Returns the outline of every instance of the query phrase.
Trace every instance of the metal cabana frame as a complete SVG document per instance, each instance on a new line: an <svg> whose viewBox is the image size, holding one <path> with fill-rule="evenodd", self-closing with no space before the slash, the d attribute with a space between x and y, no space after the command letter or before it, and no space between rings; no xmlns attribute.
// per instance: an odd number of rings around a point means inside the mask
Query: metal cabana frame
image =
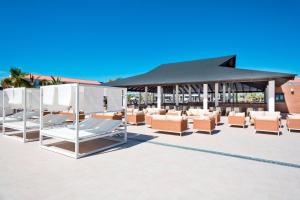
<svg viewBox="0 0 300 200"><path fill-rule="evenodd" d="M3 114L2 121L2 132L3 136L7 136L7 137L16 139L25 143L27 142L36 141L38 140L38 136L37 138L29 139L27 137L27 133L40 131L39 130L39 123L33 122L35 123L28 121L29 117L33 117L35 115L29 115L29 111L32 112L30 108L29 110L27 107L30 100L28 93L30 90L34 92L39 92L39 89L35 88L28 88L23 87L19 88L12 88L4 89L3 92L2 96L3 100L2 105L2 109ZM9 107L9 105L5 105L6 97L5 92L8 90L18 90L22 90L22 106L18 108L22 111L22 118L17 119L12 121L6 121L7 116L6 115L6 111ZM22 134L22 138L19 137L16 135L21 133ZM6 129L12 129L12 131L6 131ZM38 113L38 109L34 109L32 110L37 110L37 114ZM35 119L39 119L38 115Z"/></svg>
<svg viewBox="0 0 300 200"><path fill-rule="evenodd" d="M64 155L76 159L80 158L103 151L125 144L127 141L127 90L126 88L102 87L104 86L88 85L80 84L74 83L76 84L67 84L75 86L75 107L74 111L75 119L74 127L75 139L69 139L62 136L50 134L48 133L49 128L43 128L43 121L42 116L40 119L40 147L44 149ZM79 119L80 107L80 99L79 94L80 96L79 87L81 86L102 88L106 88L108 90L111 88L118 89L122 90L122 109L116 110L108 110L105 112L121 112L125 111L125 116L120 125L115 129L110 132L103 134L95 135L91 137L85 138L80 138L80 126L79 128L80 123ZM115 142L117 142L110 145L86 152L80 154L80 147L81 143L90 141L95 140L101 138ZM74 152L70 151L47 144L44 144L44 140L48 139L51 138L61 141L66 141L74 144ZM44 111L43 98L43 93L44 87L41 87L40 96L40 115L41 117ZM121 136L122 133L124 137L112 137L117 135ZM92 112L89 116L91 117Z"/></svg>

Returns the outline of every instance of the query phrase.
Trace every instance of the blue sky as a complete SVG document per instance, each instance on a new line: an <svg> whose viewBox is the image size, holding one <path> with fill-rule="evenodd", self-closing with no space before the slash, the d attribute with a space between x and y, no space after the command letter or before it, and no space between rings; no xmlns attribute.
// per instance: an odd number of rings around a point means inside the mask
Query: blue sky
<svg viewBox="0 0 300 200"><path fill-rule="evenodd" d="M227 55L237 54L237 65L242 68L266 70L300 74L300 1L294 0L281 1L277 0L238 1L226 0L222 1L158 0L127 0L94 1L86 0L82 1L70 0L26 0L21 1L9 0L0 0L0 77L6 75L10 67L15 66L22 68L26 72L105 81L111 78L124 77L146 72L162 63L190 60Z"/></svg>

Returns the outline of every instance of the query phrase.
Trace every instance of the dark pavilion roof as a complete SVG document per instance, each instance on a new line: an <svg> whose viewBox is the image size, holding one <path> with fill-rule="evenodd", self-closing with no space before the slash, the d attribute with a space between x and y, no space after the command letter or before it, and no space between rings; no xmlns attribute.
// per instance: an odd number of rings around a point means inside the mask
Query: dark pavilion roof
<svg viewBox="0 0 300 200"><path fill-rule="evenodd" d="M277 84L282 84L287 81L294 78L296 74L291 74L274 72L253 70L242 69L236 68L236 55L231 55L233 56L229 56L214 58L191 61L163 64L146 73L126 78L116 80L105 84L110 86L129 87L150 86L161 85L165 86L177 84L185 85L188 84L195 84L219 82L221 83L226 82L255 82L271 80L275 79Z"/></svg>

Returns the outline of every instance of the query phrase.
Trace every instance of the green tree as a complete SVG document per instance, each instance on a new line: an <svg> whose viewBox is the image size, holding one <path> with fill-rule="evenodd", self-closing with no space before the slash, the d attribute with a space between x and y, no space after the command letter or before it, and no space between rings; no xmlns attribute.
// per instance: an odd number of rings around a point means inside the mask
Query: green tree
<svg viewBox="0 0 300 200"><path fill-rule="evenodd" d="M4 78L1 82L1 84L3 88L14 87L32 87L31 83L26 78L27 73L22 72L22 70L18 68L11 68L10 71L10 77Z"/></svg>

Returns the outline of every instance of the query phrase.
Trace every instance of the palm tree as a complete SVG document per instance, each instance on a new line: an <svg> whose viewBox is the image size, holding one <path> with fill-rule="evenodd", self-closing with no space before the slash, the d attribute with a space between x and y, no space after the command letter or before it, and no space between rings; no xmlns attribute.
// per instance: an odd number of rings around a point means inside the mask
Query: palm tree
<svg viewBox="0 0 300 200"><path fill-rule="evenodd" d="M56 77L56 78L53 76L51 76L51 80L52 79L49 83L49 85L56 85L63 84L63 82L62 82L60 77Z"/></svg>
<svg viewBox="0 0 300 200"><path fill-rule="evenodd" d="M26 80L26 78L25 78L27 74L21 71L21 69L17 68L11 68L10 71L10 77L4 78L1 82L3 88L12 87L31 87L30 81Z"/></svg>

